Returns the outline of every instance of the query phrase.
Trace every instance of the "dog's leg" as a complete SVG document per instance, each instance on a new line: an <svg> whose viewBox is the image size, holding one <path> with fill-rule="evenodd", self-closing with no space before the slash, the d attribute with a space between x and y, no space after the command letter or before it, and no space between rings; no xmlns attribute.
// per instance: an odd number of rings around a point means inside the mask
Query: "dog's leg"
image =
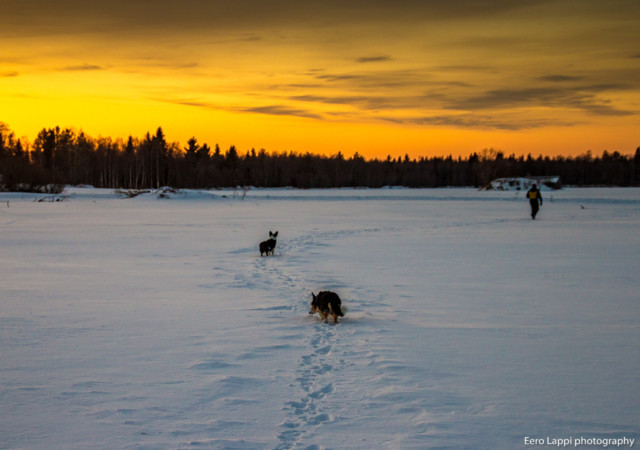
<svg viewBox="0 0 640 450"><path fill-rule="evenodd" d="M337 321L337 317L338 317L336 312L334 311L331 303L329 303L328 306L329 312L333 318L334 322L334 323L338 323Z"/></svg>

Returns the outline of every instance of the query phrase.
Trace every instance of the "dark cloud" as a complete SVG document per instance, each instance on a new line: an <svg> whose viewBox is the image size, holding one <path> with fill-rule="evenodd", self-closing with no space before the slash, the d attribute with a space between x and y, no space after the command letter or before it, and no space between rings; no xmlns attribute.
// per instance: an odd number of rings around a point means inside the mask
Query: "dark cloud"
<svg viewBox="0 0 640 450"><path fill-rule="evenodd" d="M369 95L351 95L339 96L303 95L289 97L289 101L300 102L315 103L325 105L334 105L349 106L362 111L380 111L384 110L391 111L401 109L405 109L422 110L429 102L429 98L426 96L378 95L373 94Z"/></svg>
<svg viewBox="0 0 640 450"><path fill-rule="evenodd" d="M330 96L308 95L301 95L299 96L293 96L288 99L298 102L316 103L328 105L341 105L356 106L362 109L382 109L389 100L383 97L367 96Z"/></svg>
<svg viewBox="0 0 640 450"><path fill-rule="evenodd" d="M470 111L498 109L506 109L536 107L571 108L582 110L590 114L612 116L623 116L635 113L619 109L607 102L597 98L594 93L621 87L614 85L597 85L580 88L569 89L538 87L533 88L492 90L478 96L449 102L446 106L447 109Z"/></svg>
<svg viewBox="0 0 640 450"><path fill-rule="evenodd" d="M545 88L525 88L523 89L506 89L492 90L478 96L466 98L450 102L445 106L449 109L462 110L477 110L501 108L510 108L526 106L533 104L542 104L549 103L552 99L555 103L563 91L559 89Z"/></svg>
<svg viewBox="0 0 640 450"><path fill-rule="evenodd" d="M412 122L468 127L479 127L501 129L514 129L531 128L549 125L559 125L558 121L551 122L539 119L516 120L509 116L498 119L489 112L495 111L509 111L543 107L553 110L577 110L593 116L626 116L638 113L620 107L606 98L608 93L634 90L633 84L617 83L602 83L584 84L585 76L547 75L536 78L539 80L554 83L523 88L493 89L474 94L477 88L461 82L432 80L426 80L418 73L388 71L383 73L325 74L316 77L335 83L344 94L327 95L311 92L287 97L289 101L330 105L348 106L363 112L374 113L387 110L387 120L391 120L388 114L394 111L420 111L437 109L461 111L468 114L448 114L417 119ZM477 113L482 111L488 112L483 115ZM405 118L398 121L406 122Z"/></svg>
<svg viewBox="0 0 640 450"><path fill-rule="evenodd" d="M589 114L599 116L628 116L637 114L637 112L619 109L612 105L610 101L600 102L591 97L587 97L583 98L576 98L575 103L568 105L578 109L580 109Z"/></svg>
<svg viewBox="0 0 640 450"><path fill-rule="evenodd" d="M383 90L405 88L418 88L431 85L434 83L439 84L442 83L430 80L431 76L425 69L414 69L400 70L386 69L388 70L370 71L365 71L353 73L326 73L312 76L316 79L324 81L332 84L333 86L356 90L367 89L365 90L378 89Z"/></svg>
<svg viewBox="0 0 640 450"><path fill-rule="evenodd" d="M322 119L322 116L315 112L308 110L293 108L289 106L279 105L268 105L270 106L265 106L242 108L233 108L237 112L254 113L279 116L291 116L305 118Z"/></svg>
<svg viewBox="0 0 640 450"><path fill-rule="evenodd" d="M152 99L156 101L191 107L220 110L244 113L253 113L278 116L289 116L305 118L322 119L322 116L315 112L309 110L280 105L256 106L251 107L223 106L200 100L194 99L161 98L157 97Z"/></svg>
<svg viewBox="0 0 640 450"><path fill-rule="evenodd" d="M63 67L61 70L66 71L96 71L103 70L102 67L95 65L83 64L81 65L75 65Z"/></svg>
<svg viewBox="0 0 640 450"><path fill-rule="evenodd" d="M334 104L349 105L359 103L367 99L367 97L361 96L333 96L303 95L298 96L293 96L289 98L290 100L304 102L310 102L328 104Z"/></svg>
<svg viewBox="0 0 640 450"><path fill-rule="evenodd" d="M344 74L324 74L320 75L315 75L315 79L333 82L342 81L348 81L362 79L363 77L362 75Z"/></svg>
<svg viewBox="0 0 640 450"><path fill-rule="evenodd" d="M513 114L505 112L480 114L475 112L470 112L434 115L418 115L417 112L426 107L429 99L425 96L420 97L400 96L396 97L358 96L329 96L304 95L291 97L290 100L297 102L312 102L327 105L344 105L353 107L362 111L369 111L371 118L399 124L441 126L461 128L484 129L517 130L537 128L548 126L571 126L577 123L564 120L542 118L514 118ZM413 116L397 115L393 113L401 109L414 111ZM604 114L609 114L613 112L604 108L599 112L595 104L591 108L593 113ZM381 116L376 113L384 111ZM588 108L584 104L582 108Z"/></svg>
<svg viewBox="0 0 640 450"><path fill-rule="evenodd" d="M442 65L440 66L436 66L434 69L438 71L449 72L486 72L495 71L495 67L488 65Z"/></svg>
<svg viewBox="0 0 640 450"><path fill-rule="evenodd" d="M323 84L313 83L290 83L288 84L273 84L268 86L268 89L272 91L300 91L298 90L310 91L323 88Z"/></svg>
<svg viewBox="0 0 640 450"><path fill-rule="evenodd" d="M82 0L4 0L0 17L0 25L29 34L66 33L112 30L114 26L126 27L118 31L128 33L152 28L160 32L194 30L217 31L270 29L332 27L339 25L372 22L391 22L420 23L475 17L487 17L527 6L529 2L522 0L487 0L480 2L473 0L395 0L391 1L349 0L236 0L232 2L203 0L113 0L106 2L93 2Z"/></svg>
<svg viewBox="0 0 640 450"><path fill-rule="evenodd" d="M598 83L600 84L580 85L574 87L574 91L591 92L596 93L600 92L611 91L624 91L628 90L633 89L633 85L625 83Z"/></svg>
<svg viewBox="0 0 640 450"><path fill-rule="evenodd" d="M513 131L540 128L550 126L573 126L579 124L576 122L570 122L565 120L551 119L515 119L512 117L502 117L494 115L470 114L455 115L438 115L403 118L382 118L384 120L395 123L415 125L434 126L440 126L456 128L479 129L492 129Z"/></svg>
<svg viewBox="0 0 640 450"><path fill-rule="evenodd" d="M559 75L547 75L539 77L538 76L538 80L542 81L557 82L561 83L568 82L579 81L583 79L584 77L577 76Z"/></svg>
<svg viewBox="0 0 640 450"><path fill-rule="evenodd" d="M215 107L210 103L200 101L192 100L161 100L170 103L184 106L188 106L201 108L214 109L220 109Z"/></svg>
<svg viewBox="0 0 640 450"><path fill-rule="evenodd" d="M144 57L136 60L137 65L148 68L162 69L169 70L177 70L177 71L189 69L193 69L197 68L201 65L197 62L189 61L185 62L171 59L155 57Z"/></svg>
<svg viewBox="0 0 640 450"><path fill-rule="evenodd" d="M379 55L381 56L375 56L361 57L356 59L356 62L361 63L387 62L392 60L392 58L388 56Z"/></svg>
<svg viewBox="0 0 640 450"><path fill-rule="evenodd" d="M19 73L16 71L13 71L9 72L0 72L0 77L6 78L10 78L19 76Z"/></svg>

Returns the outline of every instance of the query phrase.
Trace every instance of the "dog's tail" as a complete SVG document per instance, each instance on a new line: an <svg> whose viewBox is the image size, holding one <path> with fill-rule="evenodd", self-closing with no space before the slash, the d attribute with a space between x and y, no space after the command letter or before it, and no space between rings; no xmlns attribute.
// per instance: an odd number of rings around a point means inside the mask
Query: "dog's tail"
<svg viewBox="0 0 640 450"><path fill-rule="evenodd" d="M344 317L345 315L348 311L348 307L343 304L341 305L340 306L340 310L338 314L339 316Z"/></svg>

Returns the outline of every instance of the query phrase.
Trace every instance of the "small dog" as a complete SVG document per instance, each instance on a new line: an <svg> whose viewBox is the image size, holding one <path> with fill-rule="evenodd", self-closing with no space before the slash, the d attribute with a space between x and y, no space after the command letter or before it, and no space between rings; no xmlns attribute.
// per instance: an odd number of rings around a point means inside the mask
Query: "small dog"
<svg viewBox="0 0 640 450"><path fill-rule="evenodd" d="M333 317L334 323L338 323L338 316L344 317L341 305L342 303L340 298L336 293L329 291L320 291L317 296L312 291L312 297L311 308L308 314L318 314L324 322L328 321L329 314Z"/></svg>
<svg viewBox="0 0 640 450"><path fill-rule="evenodd" d="M260 243L259 248L262 257L265 253L268 257L269 254L273 255L276 244L276 239L279 231L273 233L269 230L269 239Z"/></svg>

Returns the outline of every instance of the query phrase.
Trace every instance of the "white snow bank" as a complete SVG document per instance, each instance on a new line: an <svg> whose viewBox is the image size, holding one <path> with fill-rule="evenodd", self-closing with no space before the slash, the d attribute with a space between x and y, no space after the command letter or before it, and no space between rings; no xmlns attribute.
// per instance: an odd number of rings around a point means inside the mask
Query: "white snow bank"
<svg viewBox="0 0 640 450"><path fill-rule="evenodd" d="M556 177L519 177L499 178L494 180L487 186L482 189L487 190L497 190L506 191L515 190L519 191L524 190L524 191L529 190L535 183L540 190L555 190L560 189L560 177L554 176Z"/></svg>

